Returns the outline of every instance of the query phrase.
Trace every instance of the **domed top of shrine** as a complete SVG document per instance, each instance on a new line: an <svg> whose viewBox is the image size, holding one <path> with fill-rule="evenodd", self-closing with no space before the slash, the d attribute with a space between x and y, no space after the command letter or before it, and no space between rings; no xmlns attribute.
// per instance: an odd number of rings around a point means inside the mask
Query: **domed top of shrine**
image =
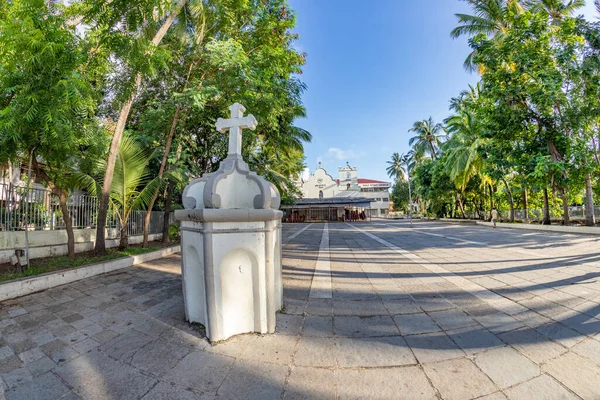
<svg viewBox="0 0 600 400"><path fill-rule="evenodd" d="M229 107L231 114L230 118L226 119L219 118L216 123L217 130L221 132L229 131L229 148L228 155L221 163L217 172L205 174L200 178L191 181L183 191L183 204L185 209L278 209L280 204L280 195L275 185L250 170L247 163L243 159L241 154L242 136L242 129L256 129L257 121L253 115L243 116L245 109L241 104L236 103Z"/></svg>

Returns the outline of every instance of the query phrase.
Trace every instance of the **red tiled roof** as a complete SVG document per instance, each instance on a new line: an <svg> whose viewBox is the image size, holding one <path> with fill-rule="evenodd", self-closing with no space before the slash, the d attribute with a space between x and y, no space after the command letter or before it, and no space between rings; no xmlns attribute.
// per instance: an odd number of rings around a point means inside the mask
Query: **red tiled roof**
<svg viewBox="0 0 600 400"><path fill-rule="evenodd" d="M377 183L382 184L389 184L389 182L379 181L378 180L364 179L359 178L358 180L358 184L373 184Z"/></svg>

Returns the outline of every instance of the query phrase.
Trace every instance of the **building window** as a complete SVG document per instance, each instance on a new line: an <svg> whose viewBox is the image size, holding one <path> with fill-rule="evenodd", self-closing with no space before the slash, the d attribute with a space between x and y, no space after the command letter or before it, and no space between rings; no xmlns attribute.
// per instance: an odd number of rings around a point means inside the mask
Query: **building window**
<svg viewBox="0 0 600 400"><path fill-rule="evenodd" d="M387 202L389 201L389 198L383 198L382 201Z"/></svg>
<svg viewBox="0 0 600 400"><path fill-rule="evenodd" d="M319 193L319 198L322 199L324 195L322 190L320 190Z"/></svg>
<svg viewBox="0 0 600 400"><path fill-rule="evenodd" d="M389 211L388 209L380 209L380 215L387 215Z"/></svg>
<svg viewBox="0 0 600 400"><path fill-rule="evenodd" d="M351 175L349 171L347 174L346 172L346 179L350 179L351 177Z"/></svg>

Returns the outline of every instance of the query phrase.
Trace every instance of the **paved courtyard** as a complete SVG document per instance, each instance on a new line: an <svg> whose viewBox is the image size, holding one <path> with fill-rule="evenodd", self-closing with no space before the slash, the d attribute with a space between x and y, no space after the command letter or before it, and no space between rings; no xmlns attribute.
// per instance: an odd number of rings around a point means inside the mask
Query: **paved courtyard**
<svg viewBox="0 0 600 400"><path fill-rule="evenodd" d="M600 237L507 230L469 225L417 222L412 229L402 220L350 224L301 224L284 226L284 311L278 315L278 332L273 335L243 335L213 346L204 339L202 327L185 324L178 256L173 256L0 304L0 398L13 399L280 399L378 398L383 399L600 399Z"/></svg>

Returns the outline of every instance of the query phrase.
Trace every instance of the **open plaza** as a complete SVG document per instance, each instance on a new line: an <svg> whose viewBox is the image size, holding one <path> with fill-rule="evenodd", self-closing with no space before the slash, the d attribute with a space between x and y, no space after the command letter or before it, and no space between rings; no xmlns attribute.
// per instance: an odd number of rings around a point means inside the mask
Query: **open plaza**
<svg viewBox="0 0 600 400"><path fill-rule="evenodd" d="M600 400L600 0L0 0L0 400L414 400Z"/></svg>
<svg viewBox="0 0 600 400"><path fill-rule="evenodd" d="M600 399L600 261L597 249L600 236L514 230L437 222L416 222L411 229L408 221L379 220L368 223L285 224L283 228L283 310L277 314L276 333L239 335L219 344L210 344L202 327L185 322L179 254L0 303L0 372L4 399L323 399L376 398L415 399Z"/></svg>

